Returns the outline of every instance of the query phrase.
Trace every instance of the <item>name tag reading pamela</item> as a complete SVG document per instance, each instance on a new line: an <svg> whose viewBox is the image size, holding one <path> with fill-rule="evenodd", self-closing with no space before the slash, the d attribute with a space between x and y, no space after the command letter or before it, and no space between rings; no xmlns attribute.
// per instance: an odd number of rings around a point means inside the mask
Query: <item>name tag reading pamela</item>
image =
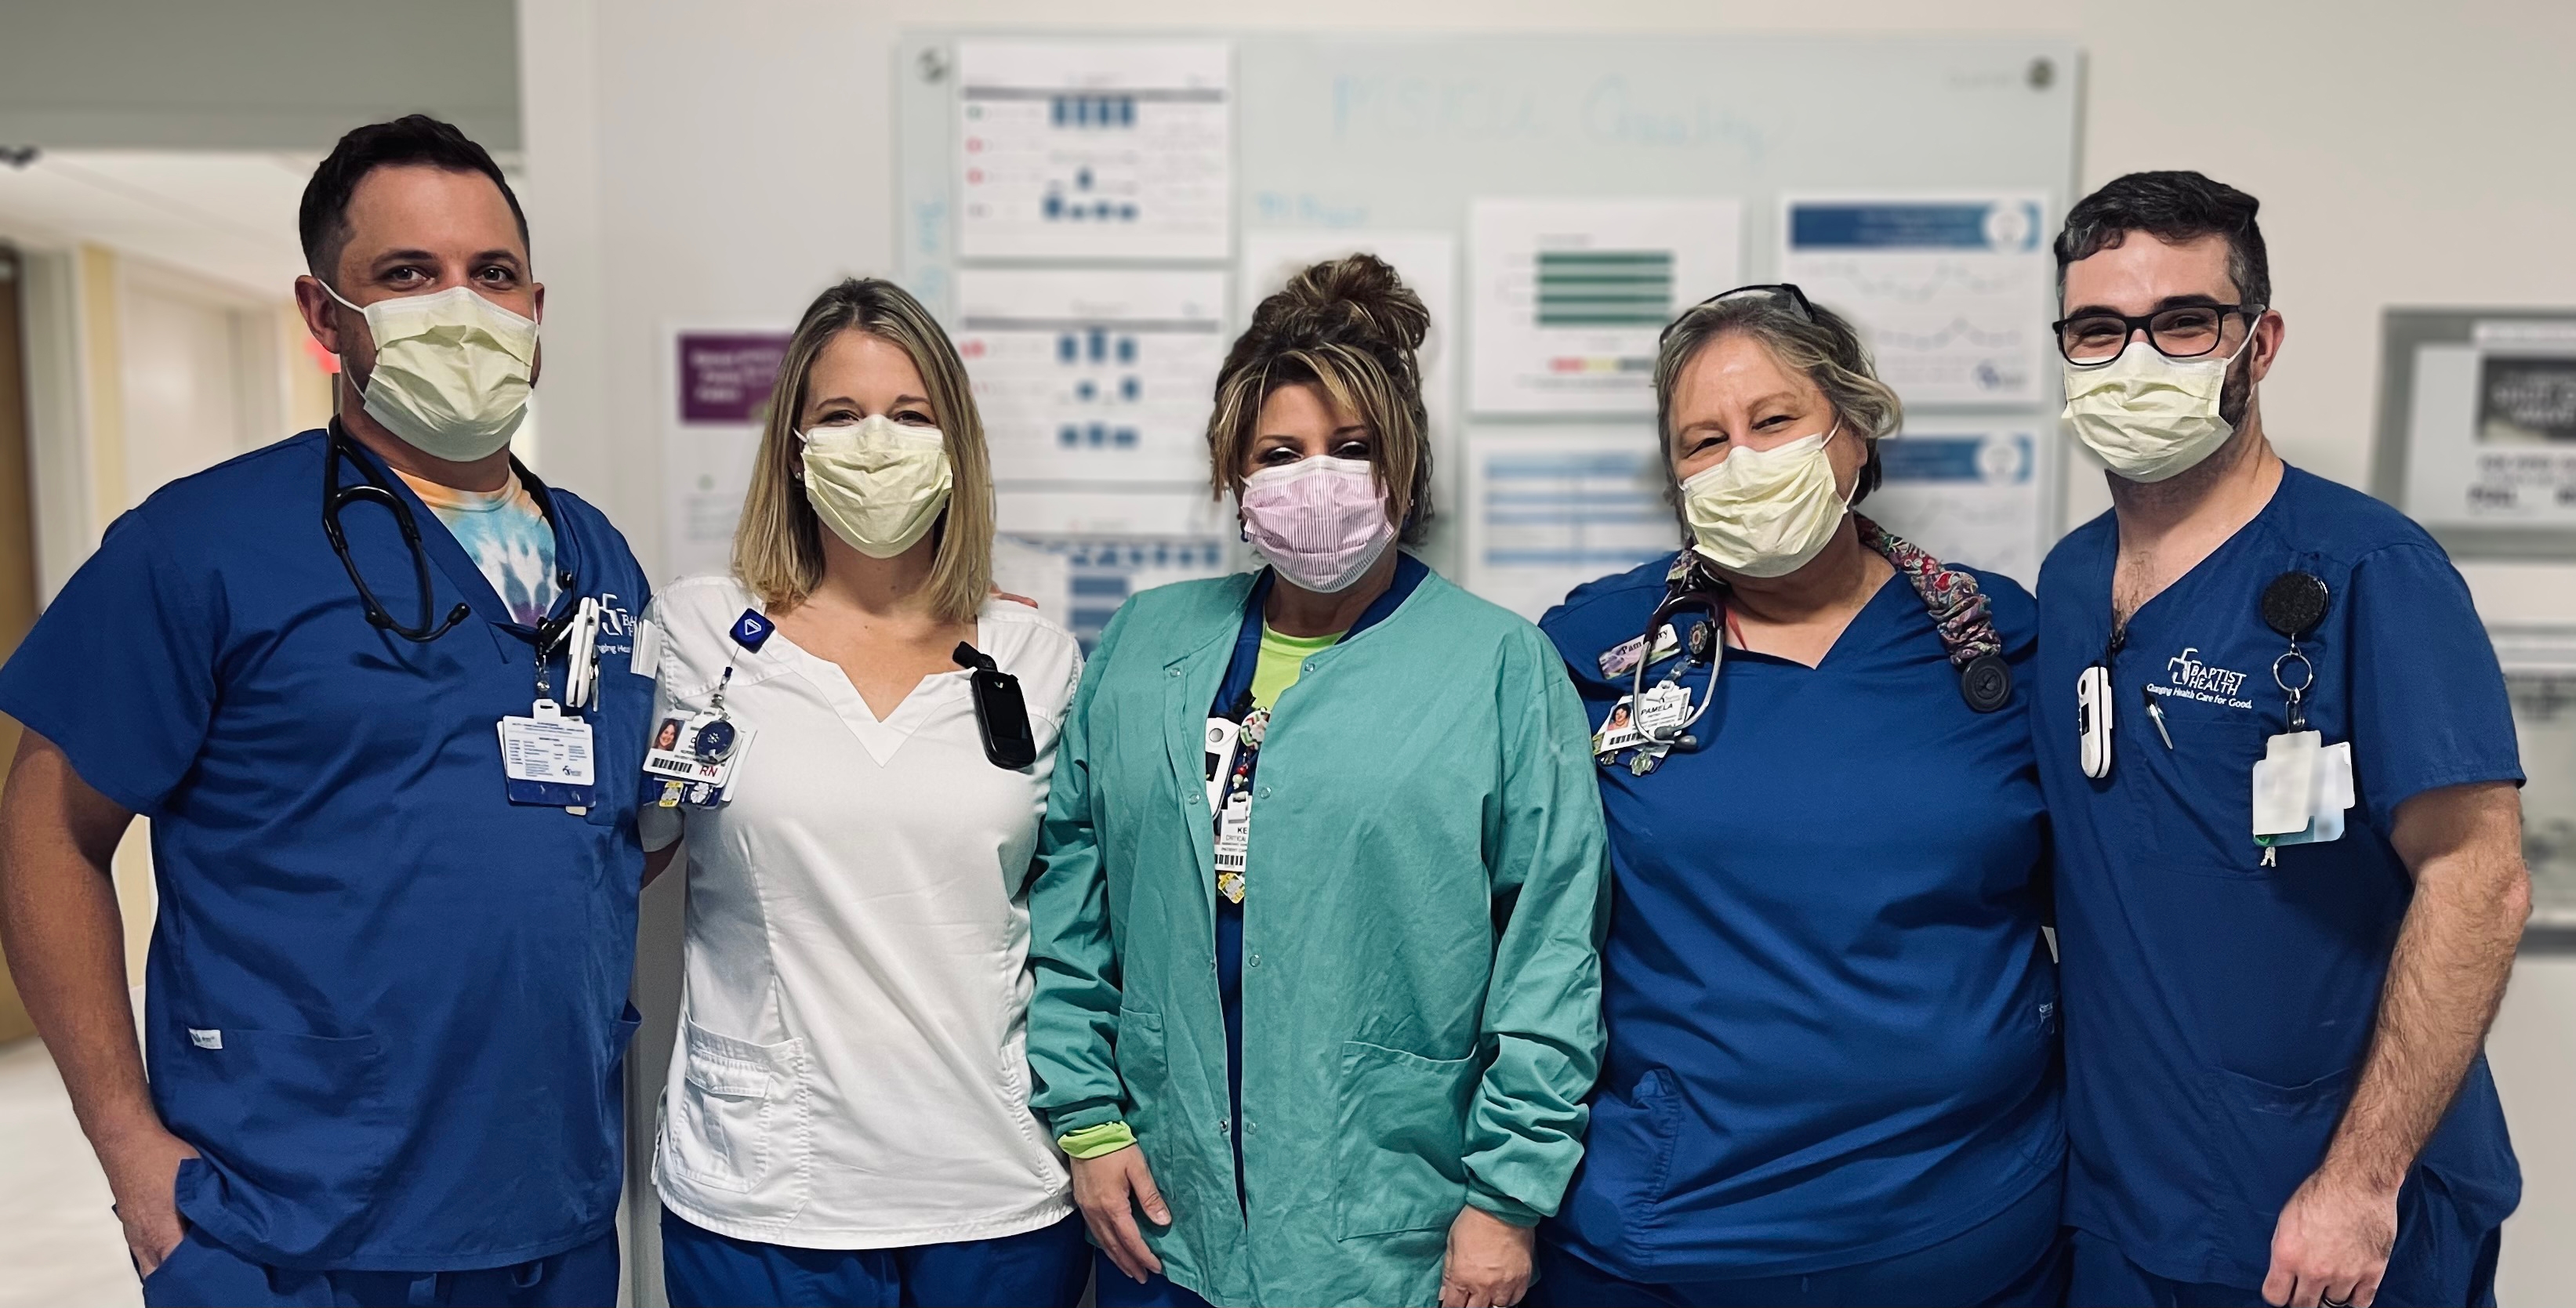
<svg viewBox="0 0 2576 1308"><path fill-rule="evenodd" d="M509 802L519 804L586 809L595 799L595 766L591 726L579 717L565 717L556 702L536 700L529 716L507 716L497 722Z"/></svg>

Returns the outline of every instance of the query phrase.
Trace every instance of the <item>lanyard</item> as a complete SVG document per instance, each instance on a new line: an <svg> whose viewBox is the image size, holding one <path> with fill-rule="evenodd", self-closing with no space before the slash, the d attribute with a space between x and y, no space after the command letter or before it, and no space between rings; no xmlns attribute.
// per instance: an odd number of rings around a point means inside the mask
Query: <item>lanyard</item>
<svg viewBox="0 0 2576 1308"><path fill-rule="evenodd" d="M1226 904L1241 904L1248 862L1249 825L1260 749L1270 724L1270 712L1254 708L1251 687L1258 664L1266 601L1276 574L1265 567L1250 589L1226 674L1211 705L1206 726L1206 783L1216 838L1216 873L1219 893ZM1429 575L1428 568L1409 554L1399 554L1395 575L1387 591L1371 602L1340 640L1344 644L1395 613Z"/></svg>

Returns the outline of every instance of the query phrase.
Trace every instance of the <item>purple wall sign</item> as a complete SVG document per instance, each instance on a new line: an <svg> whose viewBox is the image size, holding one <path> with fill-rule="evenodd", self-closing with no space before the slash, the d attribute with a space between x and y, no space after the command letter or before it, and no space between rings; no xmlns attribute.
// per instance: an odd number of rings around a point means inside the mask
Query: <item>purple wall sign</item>
<svg viewBox="0 0 2576 1308"><path fill-rule="evenodd" d="M680 391L680 420L685 423L741 424L754 422L768 399L791 338L789 333L735 332L683 332L678 335Z"/></svg>

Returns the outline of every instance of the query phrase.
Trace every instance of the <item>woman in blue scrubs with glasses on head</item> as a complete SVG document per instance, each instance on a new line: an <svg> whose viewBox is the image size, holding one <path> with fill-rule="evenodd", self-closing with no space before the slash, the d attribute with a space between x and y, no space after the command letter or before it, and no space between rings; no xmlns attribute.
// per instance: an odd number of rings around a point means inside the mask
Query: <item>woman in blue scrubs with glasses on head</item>
<svg viewBox="0 0 2576 1308"><path fill-rule="evenodd" d="M1678 555L1579 588L1543 620L1590 710L1616 889L1603 980L1609 1050L1582 1169L1541 1242L1537 1299L1563 1305L2056 1304L2062 1294L2062 1137L2054 964L2042 936L2046 829L2027 721L2034 601L2009 578L1942 564L1851 510L1878 481L1876 442L1899 428L1898 397L1874 376L1854 328L1789 285L1732 291L1690 309L1665 331L1655 377L1665 466L1690 542Z"/></svg>

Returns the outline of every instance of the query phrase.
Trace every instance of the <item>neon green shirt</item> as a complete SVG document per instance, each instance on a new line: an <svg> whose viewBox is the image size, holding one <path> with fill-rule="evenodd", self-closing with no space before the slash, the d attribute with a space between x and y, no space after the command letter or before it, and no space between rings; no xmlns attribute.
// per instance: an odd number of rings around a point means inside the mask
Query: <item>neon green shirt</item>
<svg viewBox="0 0 2576 1308"><path fill-rule="evenodd" d="M1261 636L1251 691L1255 708L1270 709L1281 694L1298 680L1304 661L1310 656L1332 646L1342 638L1339 632L1316 637L1296 637L1277 632L1265 622Z"/></svg>

